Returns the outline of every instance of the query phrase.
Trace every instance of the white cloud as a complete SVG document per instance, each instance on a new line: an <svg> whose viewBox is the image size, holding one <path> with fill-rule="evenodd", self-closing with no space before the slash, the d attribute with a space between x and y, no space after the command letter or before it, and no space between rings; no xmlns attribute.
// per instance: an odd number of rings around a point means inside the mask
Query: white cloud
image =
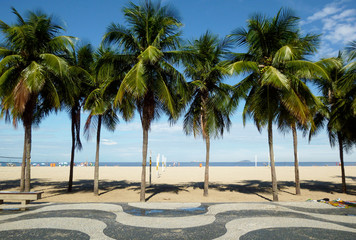
<svg viewBox="0 0 356 240"><path fill-rule="evenodd" d="M334 2L332 3L327 5L321 10L315 13L311 16L307 18L307 21L308 23L325 18L326 17L337 13L341 11L343 8L338 6L339 4L339 2Z"/></svg>
<svg viewBox="0 0 356 240"><path fill-rule="evenodd" d="M151 131L157 133L162 132L169 133L167 132L172 133L179 132L180 134L183 130L183 128L182 124L176 124L172 126L167 122L163 122L161 123L153 123L151 126Z"/></svg>
<svg viewBox="0 0 356 240"><path fill-rule="evenodd" d="M334 29L337 24L337 21L336 21L331 18L327 18L323 20L323 30L325 31L329 31Z"/></svg>
<svg viewBox="0 0 356 240"><path fill-rule="evenodd" d="M141 130L142 128L142 126L140 122L130 122L128 123L121 123L117 126L116 131L132 131Z"/></svg>
<svg viewBox="0 0 356 240"><path fill-rule="evenodd" d="M110 145L108 146L112 145L116 145L117 143L117 142L107 139L102 139L101 141L103 145Z"/></svg>
<svg viewBox="0 0 356 240"><path fill-rule="evenodd" d="M317 29L321 29L317 31L322 32L321 43L318 53L314 58L317 59L329 57L333 57L337 56L339 50L343 48L344 45L351 41L356 39L356 8L348 1L335 1L324 6L321 10L316 12L305 20L300 23L307 28Z"/></svg>
<svg viewBox="0 0 356 240"><path fill-rule="evenodd" d="M335 24L335 27L325 34L325 39L329 40L330 42L335 43L339 42L346 43L356 39L356 25L354 24L345 23L341 23L339 24Z"/></svg>
<svg viewBox="0 0 356 240"><path fill-rule="evenodd" d="M318 60L322 58L334 57L337 56L339 50L336 49L330 46L331 45L324 41L323 41L320 46L318 50L318 52L315 57Z"/></svg>
<svg viewBox="0 0 356 240"><path fill-rule="evenodd" d="M356 10L354 9L349 9L342 11L340 14L334 15L332 17L333 20L345 20L349 21L349 19L354 19L356 12ZM352 18L349 18L350 17Z"/></svg>

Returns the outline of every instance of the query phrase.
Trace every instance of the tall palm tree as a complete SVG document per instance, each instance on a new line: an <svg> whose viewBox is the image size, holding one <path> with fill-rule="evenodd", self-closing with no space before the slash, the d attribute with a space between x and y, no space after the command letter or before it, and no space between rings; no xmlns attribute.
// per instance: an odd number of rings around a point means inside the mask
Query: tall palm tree
<svg viewBox="0 0 356 240"><path fill-rule="evenodd" d="M294 157L294 161L295 183L295 189L296 195L301 195L300 184L299 169L298 148L297 129L301 129L304 133L311 129L315 128L312 116L311 114L309 121L305 122L304 125L300 124L296 118L286 109L281 105L278 111L277 121L278 123L278 128L281 132L285 133L290 131L291 129L292 133L293 143ZM307 96L302 98L309 100L309 103L304 102L312 109L320 105L320 103L317 99L312 93L308 92Z"/></svg>
<svg viewBox="0 0 356 240"><path fill-rule="evenodd" d="M347 60L350 61L355 60L356 58L356 40L352 41L351 41L345 49L345 53L347 57Z"/></svg>
<svg viewBox="0 0 356 240"><path fill-rule="evenodd" d="M353 41L349 43L349 44L345 49L344 53L347 59L348 63L347 72L347 76L345 76L341 82L341 86L344 92L347 93L346 95L352 98L352 106L353 114L356 115L356 86L355 81L356 73L355 75L356 63L356 41Z"/></svg>
<svg viewBox="0 0 356 240"><path fill-rule="evenodd" d="M90 129L92 124L96 125L97 132L96 139L96 155L95 159L94 180L94 187L93 191L95 196L99 195L99 157L100 139L102 122L109 131L114 131L117 124L119 120L118 117L112 107L111 102L104 102L103 90L100 85L99 87L93 90L88 97L84 108L87 110L91 110L86 122L84 130L89 139L89 135Z"/></svg>
<svg viewBox="0 0 356 240"><path fill-rule="evenodd" d="M356 76L355 72L356 66L356 62L346 63L340 52L338 57L334 59L340 63L331 65L323 60L316 63L324 67L329 74L329 78L319 78L315 79L315 82L319 88L322 94L321 98L326 107L319 109L315 115L315 119L317 130L326 125L330 144L333 148L337 142L338 144L341 169L342 183L342 192L346 193L347 191L344 162L344 151L348 152L356 142L356 127L355 129L356 115L353 106L355 100L354 99L355 82ZM310 137L318 132L317 131L310 133Z"/></svg>
<svg viewBox="0 0 356 240"><path fill-rule="evenodd" d="M0 119L5 118L5 122L12 122L13 125L15 129L16 129L18 125L18 121L21 121L21 116L19 115L14 111L10 111L10 108L12 107L7 107L3 105L3 97L1 97L2 91L1 93L1 88L0 91L0 111L1 109L0 115ZM24 137L24 146L22 159L21 166L20 185L20 192L26 191L25 190L25 173L26 167L25 169L26 163L26 148L25 142L26 144L26 140Z"/></svg>
<svg viewBox="0 0 356 240"><path fill-rule="evenodd" d="M295 183L296 195L301 195L300 187L299 168L298 151L297 147L298 143L297 136L297 128L298 128L305 132L309 129L314 130L313 114L308 114L309 119L303 123L299 121L296 117L285 108L284 105L280 105L280 110L279 108L277 118L278 124L278 128L283 132L287 132L288 130L292 130L294 157ZM310 80L308 71L306 75L303 69L295 68L284 68L285 75L288 77L294 92L296 93L301 100L301 103L305 105L309 109L313 109L317 107L322 103L314 96L310 90L305 84L301 84L302 82L300 78L302 78L303 82ZM300 51L295 51L293 59L298 60L296 59L306 60L305 57L315 52L317 43L318 37L317 35L308 35L308 37L302 38L298 34L294 40L293 43L296 48L300 49ZM286 73L287 69L290 72Z"/></svg>
<svg viewBox="0 0 356 240"><path fill-rule="evenodd" d="M65 29L54 22L52 17L40 12L28 12L25 19L13 8L11 9L17 18L17 24L9 25L0 20L0 29L3 34L5 42L2 48L0 46L0 55L2 59L0 63L0 87L4 97L3 102L4 106L20 116L24 126L25 132L26 177L25 186L25 192L30 190L31 143L32 135L32 125L38 123L42 116L48 114L51 109L58 109L60 106L60 98L58 93L58 89L72 86L70 79L66 78L68 66L65 60L56 55L67 50L67 46L71 44L71 38L66 36L58 36L59 32Z"/></svg>
<svg viewBox="0 0 356 240"><path fill-rule="evenodd" d="M179 29L182 25L172 9L167 6L161 6L160 2L153 3L152 1L147 0L141 5L135 5L133 2L123 9L124 15L129 28L119 25L113 24L108 28L104 38L104 43L116 43L123 52L122 56L127 62L131 64L131 68L127 73L123 79L115 99L115 104L121 103L126 96L132 96L135 100L136 108L140 116L143 130L142 165L141 184L140 201L145 201L146 175L146 169L148 138L148 132L153 120L159 118L161 112L168 114L173 118L177 117L177 94L184 84L184 78L174 67L172 63L177 57L178 51L174 50L178 48L180 34Z"/></svg>
<svg viewBox="0 0 356 240"><path fill-rule="evenodd" d="M246 102L243 113L243 117L244 125L247 117L252 117L259 131L267 124L268 132L269 153L271 169L273 201L278 201L278 192L274 158L272 125L276 118L280 109L283 107L301 123L305 124L308 120L311 113L303 98L298 95L295 86L307 89L305 85L300 79L303 77L311 76L315 74L326 76L326 74L321 67L305 60L301 60L300 57L307 46L303 46L302 42L312 38L309 34L301 38L297 28L298 24L298 18L294 16L292 12L288 10L281 9L274 18L268 18L257 14L248 20L248 26L247 30L240 28L235 30L231 35L232 39L240 46L245 46L249 49L246 54L238 54L235 61L232 65L232 70L236 73L247 73L247 75L241 82L236 85L236 92L234 98L238 98L245 97ZM299 73L295 77L293 73Z"/></svg>
<svg viewBox="0 0 356 240"><path fill-rule="evenodd" d="M120 111L123 119L127 121L133 117L133 112L134 108L132 103L127 98L118 107L114 108L113 104L115 95L115 87L114 89L109 85L120 85L114 83L122 79L122 73L127 71L128 65L115 58L115 52L110 49L106 49L101 47L97 51L95 55L95 63L93 67L93 80L92 84L93 89L87 97L85 102L84 109L89 110L90 112L85 125L85 133L89 139L90 135L90 130L93 122L97 129L96 144L96 152L94 176L94 195L99 195L99 159L100 137L102 123L110 131L114 131L116 126L119 121L116 111Z"/></svg>
<svg viewBox="0 0 356 240"><path fill-rule="evenodd" d="M3 100L5 96L2 96L3 93L0 87L0 119L2 119L4 118L6 123L10 123L12 122L14 128L16 129L18 126L18 122L21 121L21 116L19 115L17 115L17 113L13 111L10 111L11 107L5 105ZM25 150L26 152L25 145L25 138L24 141L24 147L21 165L20 185L20 190L22 193L25 189L25 169L26 159Z"/></svg>
<svg viewBox="0 0 356 240"><path fill-rule="evenodd" d="M80 122L82 106L84 102L85 97L89 94L89 87L91 75L90 73L93 62L93 51L91 46L92 45L88 44L78 48L78 50L73 49L66 55L68 63L70 64L69 70L70 76L75 84L75 89L69 93L64 93L65 97L64 98L64 103L68 110L70 116L71 122L71 126L72 144L71 151L70 168L68 186L67 192L72 192L75 150L81 150L82 146L80 138Z"/></svg>
<svg viewBox="0 0 356 240"><path fill-rule="evenodd" d="M210 138L214 137L218 137L223 135L225 129L229 130L231 122L229 116L230 112L229 109L231 86L223 83L223 78L229 73L227 61L222 61L227 52L230 45L226 39L220 41L218 37L208 32L207 32L198 39L189 43L186 52L191 51L193 57L184 61L185 71L186 76L192 79L188 84L190 97L188 110L184 118L184 130L186 134L194 134L194 136L201 135L206 144L206 159L204 183L204 196L208 196L209 175Z"/></svg>

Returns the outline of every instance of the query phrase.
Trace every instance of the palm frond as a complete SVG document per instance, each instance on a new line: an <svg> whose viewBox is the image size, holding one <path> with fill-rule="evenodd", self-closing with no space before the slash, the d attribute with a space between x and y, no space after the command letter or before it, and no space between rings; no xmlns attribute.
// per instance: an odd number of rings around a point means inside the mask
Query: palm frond
<svg viewBox="0 0 356 240"><path fill-rule="evenodd" d="M258 65L254 62L250 61L237 61L239 62L235 62L230 65L230 74L237 73L235 74L246 73L251 73L256 72L260 69L258 69Z"/></svg>
<svg viewBox="0 0 356 240"><path fill-rule="evenodd" d="M108 131L112 131L113 132L115 130L116 126L119 122L119 119L117 115L113 109L108 109L103 116L103 122L104 126Z"/></svg>
<svg viewBox="0 0 356 240"><path fill-rule="evenodd" d="M138 60L139 59L143 61L147 62L151 64L155 64L163 55L163 54L160 50L153 46L149 46L138 56Z"/></svg>
<svg viewBox="0 0 356 240"><path fill-rule="evenodd" d="M269 66L266 71L262 74L261 81L261 85L264 86L272 86L278 89L290 89L290 84L286 76L277 69L271 66Z"/></svg>
<svg viewBox="0 0 356 240"><path fill-rule="evenodd" d="M175 109L175 104L173 99L172 94L170 90L167 85L163 79L164 78L158 78L157 81L156 85L157 87L156 92L157 90L157 95L160 100L168 109L173 116L177 114L176 110Z"/></svg>
<svg viewBox="0 0 356 240"><path fill-rule="evenodd" d="M275 65L279 64L280 63L285 63L289 61L294 60L298 57L296 53L294 52L296 51L292 46L286 45L279 49L274 56L272 64Z"/></svg>
<svg viewBox="0 0 356 240"><path fill-rule="evenodd" d="M10 49L4 47L0 47L0 56L1 58L5 58L6 56L13 55L17 55L16 52Z"/></svg>
<svg viewBox="0 0 356 240"><path fill-rule="evenodd" d="M3 70L9 66L13 66L17 64L18 63L23 60L21 56L16 54L17 55L9 55L3 58L0 62L0 75L3 71Z"/></svg>
<svg viewBox="0 0 356 240"><path fill-rule="evenodd" d="M356 40L353 41L352 40L346 48L345 47L345 52L348 57L348 61L352 61L352 60L356 59Z"/></svg>
<svg viewBox="0 0 356 240"><path fill-rule="evenodd" d="M147 87L146 85L145 68L143 61L139 61L126 75L123 80L121 84L117 94L114 101L115 104L122 101L125 92L132 94L135 98L139 98L143 96L146 91Z"/></svg>
<svg viewBox="0 0 356 240"><path fill-rule="evenodd" d="M28 67L23 70L22 75L22 76L25 81L24 81L30 93L39 93L39 92L45 83L45 79L43 66L42 66L34 61L28 66Z"/></svg>
<svg viewBox="0 0 356 240"><path fill-rule="evenodd" d="M40 56L44 61L44 63L43 64L47 66L50 69L57 75L60 77L67 75L68 71L68 65L66 61L60 57L57 56L53 54L41 54Z"/></svg>
<svg viewBox="0 0 356 240"><path fill-rule="evenodd" d="M103 44L117 43L119 47L121 47L127 51L128 52L134 52L138 51L143 50L140 45L140 44L136 38L132 33L132 32L121 25L117 25L113 23L107 28L107 31L103 37Z"/></svg>
<svg viewBox="0 0 356 240"><path fill-rule="evenodd" d="M328 80L329 76L326 70L317 63L313 63L308 61L302 60L295 60L293 61L289 61L286 65L286 67L290 69L291 71L295 71L300 78L311 79L324 79Z"/></svg>

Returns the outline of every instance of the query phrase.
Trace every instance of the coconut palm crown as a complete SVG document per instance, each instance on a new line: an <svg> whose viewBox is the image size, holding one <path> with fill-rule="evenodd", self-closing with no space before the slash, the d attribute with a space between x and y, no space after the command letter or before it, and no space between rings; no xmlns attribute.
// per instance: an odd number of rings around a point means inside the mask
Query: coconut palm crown
<svg viewBox="0 0 356 240"><path fill-rule="evenodd" d="M23 123L25 129L26 155L26 179L25 190L30 191L30 173L31 151L31 128L34 123L38 123L42 116L48 114L51 109L59 109L60 105L60 100L59 89L71 88L72 82L66 77L68 68L66 61L58 56L67 50L71 43L72 38L65 36L59 36L59 33L65 29L62 26L55 23L52 17L40 12L28 12L25 19L12 7L13 13L17 16L17 23L10 25L0 20L0 30L3 34L4 42L0 48L0 89L4 108L12 111L14 116L19 116Z"/></svg>
<svg viewBox="0 0 356 240"><path fill-rule="evenodd" d="M115 51L101 47L95 52L95 64L93 65L92 80L91 86L92 90L86 98L84 109L90 111L90 112L85 125L84 132L89 139L93 124L96 128L97 132L96 138L97 142L96 149L95 167L94 174L94 195L99 195L99 156L100 142L101 128L103 124L108 131L114 131L119 121L116 111L120 111L123 119L127 121L133 117L133 112L134 108L132 102L125 99L119 106L113 107L113 100L115 95L111 85L115 85L112 83L121 79L119 77L125 70L126 64L123 64L119 61L115 61Z"/></svg>
<svg viewBox="0 0 356 240"><path fill-rule="evenodd" d="M356 63L354 62L347 63L345 59L348 57L339 53L338 57L334 59L338 64L329 65L324 59L316 63L325 68L329 75L329 78L318 78L314 80L322 94L321 99L326 107L317 109L314 119L316 126L316 131L310 133L310 138L325 126L328 134L331 147L333 147L338 143L340 160L342 184L342 190L345 194L347 192L345 168L344 167L344 151L348 152L356 143L356 115L354 109L355 95Z"/></svg>
<svg viewBox="0 0 356 240"><path fill-rule="evenodd" d="M317 36L311 35L307 35L301 38L298 28L298 18L294 16L292 12L285 9L281 9L274 18L269 18L258 14L251 17L248 21L248 25L247 30L241 28L237 29L231 34L231 38L236 42L238 46L244 46L248 49L246 54L237 54L235 61L231 66L233 72L246 74L244 78L236 86L236 92L234 98L237 99L244 97L246 101L243 113L244 124L247 116L253 118L258 130L267 125L268 129L268 137L271 167L273 200L278 202L278 192L274 161L272 123L275 121L281 107L288 112L302 125L306 124L311 117L309 106L305 104L305 100L300 93L306 93L310 91L301 79L317 75L327 76L323 68L308 61L303 58L303 54L314 51L315 45L313 42L317 41ZM316 98L312 97L312 101L317 102Z"/></svg>
<svg viewBox="0 0 356 240"><path fill-rule="evenodd" d="M153 120L158 118L162 112L166 113L172 118L176 118L178 114L176 103L178 102L179 94L182 85L184 85L184 78L172 65L178 56L178 47L180 39L180 34L179 29L182 25L174 12L168 6L163 6L158 2L146 1L140 5L135 5L133 2L123 9L128 28L118 24L113 24L109 26L104 37L104 43L116 43L118 48L123 52L122 57L132 66L123 79L115 99L115 104L121 103L126 96L131 95L135 100L136 108L140 116L143 130L142 168L140 201L145 201L146 162L147 158L148 132Z"/></svg>
<svg viewBox="0 0 356 240"><path fill-rule="evenodd" d="M192 81L188 83L190 100L188 102L188 109L184 117L184 130L187 135L192 133L196 136L201 135L206 143L206 158L204 188L204 196L208 196L209 162L210 138L218 137L223 135L225 129L229 130L231 122L229 117L230 113L229 109L231 86L223 83L224 77L228 75L229 71L228 66L228 62L224 61L224 56L228 53L230 45L228 39L219 40L218 37L208 32L207 32L198 39L190 43L185 52L191 51L190 57L184 61L185 73Z"/></svg>
<svg viewBox="0 0 356 240"><path fill-rule="evenodd" d="M68 75L72 80L74 84L75 89L64 89L64 92L62 92L63 98L63 104L69 114L71 121L71 130L72 142L70 164L69 178L67 191L72 192L75 151L76 150L81 150L82 146L80 138L81 113L84 102L85 97L89 94L90 89L91 77L91 68L93 64L93 50L90 44L87 44L82 46L72 49L72 51L68 51L65 57L69 65Z"/></svg>

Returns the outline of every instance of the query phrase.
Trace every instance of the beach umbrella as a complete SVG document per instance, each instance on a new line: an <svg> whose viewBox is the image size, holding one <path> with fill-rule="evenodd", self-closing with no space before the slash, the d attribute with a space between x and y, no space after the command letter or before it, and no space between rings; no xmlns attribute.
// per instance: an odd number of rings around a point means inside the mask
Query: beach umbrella
<svg viewBox="0 0 356 240"><path fill-rule="evenodd" d="M159 164L160 154L158 154L156 160L156 165L157 177L159 177Z"/></svg>
<svg viewBox="0 0 356 240"><path fill-rule="evenodd" d="M162 163L163 169L164 172L166 167L166 162L167 158L165 156Z"/></svg>
<svg viewBox="0 0 356 240"><path fill-rule="evenodd" d="M164 172L164 165L165 157L166 156L162 155L161 168L162 172Z"/></svg>

